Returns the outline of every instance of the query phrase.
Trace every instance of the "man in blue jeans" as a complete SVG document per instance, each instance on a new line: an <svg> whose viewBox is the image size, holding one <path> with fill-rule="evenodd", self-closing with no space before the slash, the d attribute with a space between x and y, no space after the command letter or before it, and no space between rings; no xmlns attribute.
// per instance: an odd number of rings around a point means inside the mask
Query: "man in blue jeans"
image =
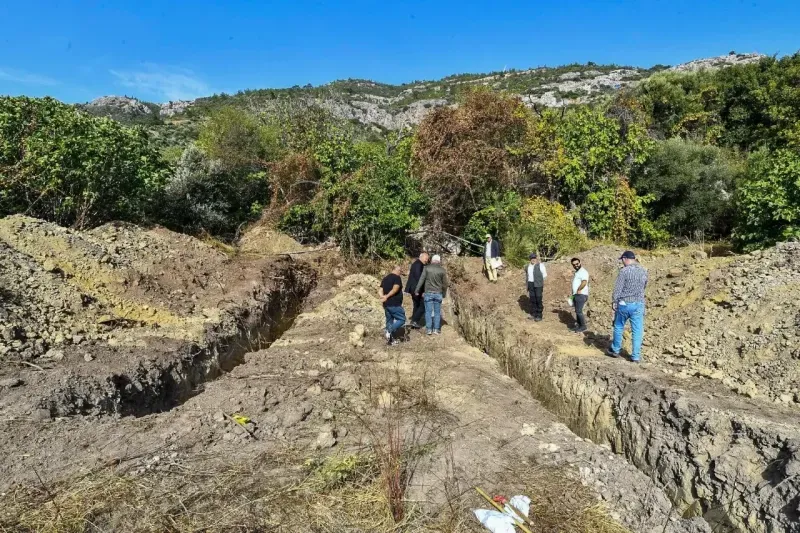
<svg viewBox="0 0 800 533"><path fill-rule="evenodd" d="M439 255L434 255L431 260L431 264L425 267L416 288L415 293L419 294L423 287L425 288L424 297L426 321L426 331L427 335L439 335L441 332L441 304L443 299L446 295L449 282L446 271L441 265L441 259Z"/></svg>
<svg viewBox="0 0 800 533"><path fill-rule="evenodd" d="M385 331L385 335L388 345L392 346L400 343L394 334L405 325L406 318L405 312L402 306L403 295L402 290L402 280L400 276L402 270L400 266L396 264L390 274L383 278L378 293L384 307L386 324Z"/></svg>
<svg viewBox="0 0 800 533"><path fill-rule="evenodd" d="M610 357L618 357L622 346L623 333L626 321L630 321L632 334L632 346L631 361L637 363L641 361L641 351L644 329L645 299L645 291L648 280L648 272L636 260L635 254L631 251L625 251L620 258L624 266L620 271L612 295L612 306L614 314L613 341L607 352Z"/></svg>

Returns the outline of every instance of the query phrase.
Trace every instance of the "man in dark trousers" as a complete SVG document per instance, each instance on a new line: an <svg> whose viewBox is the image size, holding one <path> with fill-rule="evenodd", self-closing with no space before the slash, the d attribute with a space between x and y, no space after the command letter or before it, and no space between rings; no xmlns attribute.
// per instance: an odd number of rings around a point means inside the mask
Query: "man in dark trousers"
<svg viewBox="0 0 800 533"><path fill-rule="evenodd" d="M422 294L416 294L415 289L425 267L429 261L429 254L426 252L422 252L417 259L411 265L405 291L411 296L413 304L412 314L409 326L415 329L421 329L425 314L425 308ZM424 293L424 288L419 293Z"/></svg>
<svg viewBox="0 0 800 533"><path fill-rule="evenodd" d="M400 276L402 269L398 264L393 269L391 273L384 277L378 290L378 295L384 307L386 324L385 333L387 344L392 345L400 343L394 334L405 325L406 318L405 312L402 306L403 295L402 290L402 280Z"/></svg>
<svg viewBox="0 0 800 533"><path fill-rule="evenodd" d="M542 321L543 317L543 293L544 281L547 276L545 265L540 262L536 253L531 253L529 257L530 262L526 269L526 280L527 288L532 307L532 314L528 318L537 321Z"/></svg>

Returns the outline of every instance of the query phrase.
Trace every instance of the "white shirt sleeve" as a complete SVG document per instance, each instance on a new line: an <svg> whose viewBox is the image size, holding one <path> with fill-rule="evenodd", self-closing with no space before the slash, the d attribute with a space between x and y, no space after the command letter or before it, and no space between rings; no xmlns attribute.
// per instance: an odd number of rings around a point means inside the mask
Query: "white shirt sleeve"
<svg viewBox="0 0 800 533"><path fill-rule="evenodd" d="M543 279L546 279L547 277L547 273L546 268L544 263L540 263L540 269Z"/></svg>

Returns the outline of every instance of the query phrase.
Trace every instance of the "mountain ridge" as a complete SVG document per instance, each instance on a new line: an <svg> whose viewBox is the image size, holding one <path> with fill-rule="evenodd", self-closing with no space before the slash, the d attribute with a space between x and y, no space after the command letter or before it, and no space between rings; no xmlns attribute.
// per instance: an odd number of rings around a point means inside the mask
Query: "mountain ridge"
<svg viewBox="0 0 800 533"><path fill-rule="evenodd" d="M671 67L659 64L649 68L589 63L484 73L454 74L437 80L417 81L395 85L363 79L336 80L320 86L305 85L282 89L247 89L234 94L218 94L196 99L153 103L126 96L104 96L77 106L95 115L109 116L122 122L146 124L157 124L178 119L185 115L190 117L201 116L222 105L271 106L270 102L282 98L302 99L320 105L336 117L381 130L398 130L419 123L430 109L455 104L456 95L466 87L484 86L518 95L526 106L560 107L590 102L623 88L632 86L660 71L693 72L755 62L768 56L757 53L737 54L732 52L726 55L698 59Z"/></svg>

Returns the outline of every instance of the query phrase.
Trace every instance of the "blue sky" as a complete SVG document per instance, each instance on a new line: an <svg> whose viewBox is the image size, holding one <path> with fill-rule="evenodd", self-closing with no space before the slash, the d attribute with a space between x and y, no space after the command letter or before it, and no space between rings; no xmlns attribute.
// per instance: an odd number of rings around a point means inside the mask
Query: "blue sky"
<svg viewBox="0 0 800 533"><path fill-rule="evenodd" d="M644 66L679 63L700 57L724 54L731 50L784 55L800 50L800 0L672 0L650 1L619 0L525 1L349 1L163 0L159 1L7 0L0 3L0 94L50 95L69 102L84 102L104 94L126 94L157 102L246 89L323 83L349 77L394 83L435 78L450 74L591 61Z"/></svg>

